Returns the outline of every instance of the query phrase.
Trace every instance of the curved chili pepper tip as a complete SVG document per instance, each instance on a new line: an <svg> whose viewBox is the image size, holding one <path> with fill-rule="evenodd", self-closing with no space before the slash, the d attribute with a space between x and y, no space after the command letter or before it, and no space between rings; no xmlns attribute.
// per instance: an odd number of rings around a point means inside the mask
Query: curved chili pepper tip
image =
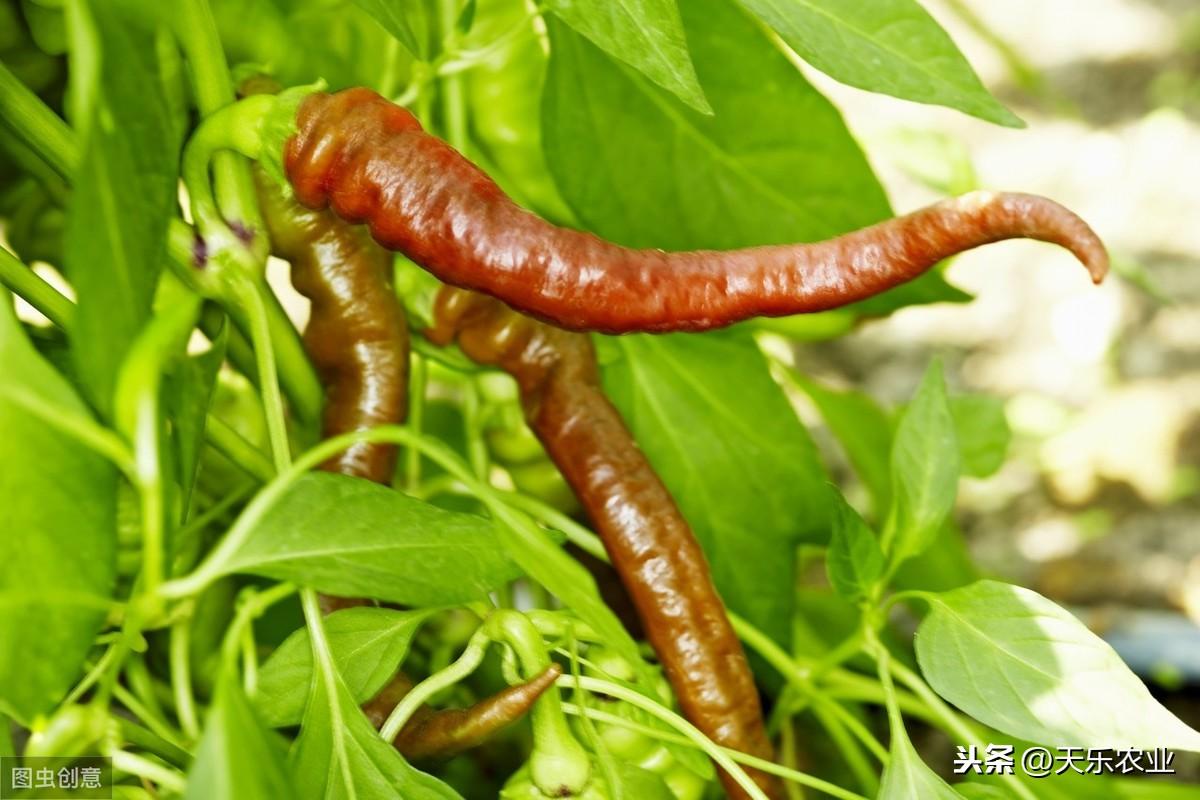
<svg viewBox="0 0 1200 800"><path fill-rule="evenodd" d="M297 116L297 133L285 145L284 168L299 201L312 208L329 207L345 220L366 223L379 244L403 254L448 284L488 294L523 312L566 329L612 333L708 330L758 316L782 316L827 310L860 301L918 277L943 259L986 244L1012 238L1033 238L1061 245L1078 255L1098 282L1108 270L1108 258L1098 237L1082 219L1054 201L1026 194L973 193L819 243L760 246L728 251L667 252L623 247L587 233L556 226L519 207L482 171L446 143L426 133L411 113L362 88L307 96Z"/></svg>
<svg viewBox="0 0 1200 800"><path fill-rule="evenodd" d="M562 667L553 662L546 670L527 682L507 687L465 709L447 709L434 711L424 706L404 727L392 742L402 755L412 760L448 758L480 744L502 729L526 715L541 695L551 688L562 673ZM401 673L362 709L376 728L381 727L393 708L413 687L413 682Z"/></svg>
<svg viewBox="0 0 1200 800"><path fill-rule="evenodd" d="M1003 238L1029 238L1059 245L1071 251L1088 271L1093 283L1100 284L1110 271L1110 257L1100 238L1082 218L1056 202L1042 196L1022 193L1003 193L987 191L975 191L945 202L959 204L967 214L980 217L980 226L995 232Z"/></svg>

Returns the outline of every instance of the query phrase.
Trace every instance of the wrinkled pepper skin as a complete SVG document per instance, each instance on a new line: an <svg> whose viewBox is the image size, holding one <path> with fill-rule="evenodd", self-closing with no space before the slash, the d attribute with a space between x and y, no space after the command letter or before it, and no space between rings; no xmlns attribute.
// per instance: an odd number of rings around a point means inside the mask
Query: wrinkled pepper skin
<svg viewBox="0 0 1200 800"><path fill-rule="evenodd" d="M472 360L504 369L516 379L527 420L587 512L629 594L686 717L716 743L770 760L773 750L765 730L759 698L742 646L731 626L714 585L702 549L668 491L634 441L618 413L602 392L595 356L588 336L555 328L518 313L497 300L473 292L447 287L438 296L430 339L443 346L455 340ZM780 786L771 776L751 772L772 798L781 796ZM724 774L721 778L731 798L742 798L746 794Z"/></svg>
<svg viewBox="0 0 1200 800"><path fill-rule="evenodd" d="M827 310L862 300L919 276L944 258L981 245L1012 238L1035 238L1071 249L1098 283L1108 270L1108 256L1100 240L1082 219L1053 201L1034 195L976 192L819 243L770 245L729 251L668 252L625 248L584 232L556 226L519 207L486 174L443 141L425 132L412 114L365 88L354 88L334 94L314 93L305 99L297 116L297 132L285 143L284 168L300 202L315 210L328 207L345 220L366 224L374 238L386 248L401 252L448 284L486 293L525 313L567 329L611 333L708 330L756 316L779 316Z"/></svg>
<svg viewBox="0 0 1200 800"><path fill-rule="evenodd" d="M284 196L264 174L255 172L260 202L272 246L272 254L291 263L293 287L312 302L309 321L304 333L304 346L327 392L322 434L324 438L383 425L402 423L406 413L409 354L409 340L404 311L392 287L392 255L372 241L363 231L326 212L313 211ZM390 485L395 467L396 447L385 443L357 442L325 463L323 469Z"/></svg>

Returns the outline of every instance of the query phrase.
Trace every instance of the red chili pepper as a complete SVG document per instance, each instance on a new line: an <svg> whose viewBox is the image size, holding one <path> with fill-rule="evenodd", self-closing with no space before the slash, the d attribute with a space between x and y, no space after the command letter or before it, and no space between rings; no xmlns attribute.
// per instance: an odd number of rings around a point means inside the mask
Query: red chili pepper
<svg viewBox="0 0 1200 800"><path fill-rule="evenodd" d="M765 731L758 694L744 653L713 584L705 556L681 512L600 387L598 370L590 339L522 316L497 300L469 291L446 288L438 296L430 339L444 345L456 340L470 359L502 368L517 380L527 421L586 509L632 599L650 641L688 719L716 743L770 760L773 749ZM778 782L767 774L749 771L771 796L782 796ZM733 799L746 795L726 774L721 779Z"/></svg>
<svg viewBox="0 0 1200 800"><path fill-rule="evenodd" d="M1094 281L1100 281L1109 269L1104 245L1082 219L1053 201L1033 195L979 192L960 197L823 242L762 246L730 251L668 252L625 248L584 232L558 227L517 206L492 179L446 143L424 132L412 114L363 87L332 94L316 93L304 99L297 117L298 132L285 145L284 168L300 202L315 209L329 207L346 220L366 223L379 244L402 253L447 283L487 293L526 313L568 329L607 332L707 330L757 316L778 316L826 310L861 300L919 276L942 259L977 246L1010 238L1034 238L1069 248L1087 267Z"/></svg>

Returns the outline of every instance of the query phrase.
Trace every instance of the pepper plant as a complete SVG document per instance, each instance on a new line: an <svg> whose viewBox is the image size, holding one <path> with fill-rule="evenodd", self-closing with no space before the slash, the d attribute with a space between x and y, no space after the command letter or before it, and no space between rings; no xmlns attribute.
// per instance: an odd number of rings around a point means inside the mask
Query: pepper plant
<svg viewBox="0 0 1200 800"><path fill-rule="evenodd" d="M800 61L849 85L1018 127L1023 123L987 92L947 35L915 0L764 2L760 0L407 0L0 0L0 351L0 770L46 758L109 757L115 798L699 798L704 796L877 798L1184 798L1195 788L1065 772L1037 779L1004 770L947 780L950 765L923 760L911 732L935 728L966 753L1002 746L1200 750L1200 734L1166 710L1108 646L1066 611L1026 588L980 577L952 520L959 477L990 475L1003 462L1008 433L997 401L949 392L938 360L897 410L795 371L787 352L911 305L970 301L938 271L846 308L698 334L592 336L603 390L702 546L733 630L751 656L775 759L721 746L689 719L622 596L585 506L527 425L521 390L513 378L423 334L435 321L438 280L397 255L393 285L411 326L407 421L321 437L325 387L265 270L271 244L249 164L286 184L280 153L262 145L293 133L296 108L313 90L365 86L396 102L540 217L632 247L700 250L822 240L893 216L884 191L836 108L803 78ZM397 446L400 464L391 486L315 469L350 446ZM791 400L810 402L854 469L856 506L847 502ZM481 724L512 687L534 686L519 723ZM265 74L287 89L233 104L244 79ZM825 581L797 581L822 559Z"/></svg>

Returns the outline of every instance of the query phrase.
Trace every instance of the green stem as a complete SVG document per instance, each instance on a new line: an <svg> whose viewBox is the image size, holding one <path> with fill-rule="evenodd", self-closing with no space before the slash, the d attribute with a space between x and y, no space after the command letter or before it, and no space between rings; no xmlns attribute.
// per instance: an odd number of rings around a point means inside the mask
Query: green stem
<svg viewBox="0 0 1200 800"><path fill-rule="evenodd" d="M419 435L424 423L425 401L428 379L428 365L426 359L414 352L411 356L411 368L409 386L409 424L412 430ZM412 446L405 448L405 487L409 494L415 493L421 485L421 453Z"/></svg>
<svg viewBox="0 0 1200 800"><path fill-rule="evenodd" d="M121 685L117 683L112 686L112 695L117 701L131 712L159 737L178 747L183 748L183 739L166 720L158 716L135 696Z"/></svg>
<svg viewBox="0 0 1200 800"><path fill-rule="evenodd" d="M74 314L74 304L22 262L2 247L0 247L0 281L60 328L69 330Z"/></svg>
<svg viewBox="0 0 1200 800"><path fill-rule="evenodd" d="M533 733L533 747L529 762L531 779L547 797L568 789L572 796L581 793L590 778L590 760L588 754L572 733L563 712L561 697L557 691L549 691L542 694L535 703L530 715ZM526 616L517 611L499 610L487 618L483 627L494 641L502 641L512 648L520 664L524 679L531 680L550 666L550 658L540 633Z"/></svg>
<svg viewBox="0 0 1200 800"><path fill-rule="evenodd" d="M467 108L464 83L461 75L455 74L441 77L440 82L445 139L453 147L461 152L465 151L468 145ZM439 23L443 39L444 45L453 41L459 8L459 0L438 0Z"/></svg>
<svg viewBox="0 0 1200 800"><path fill-rule="evenodd" d="M381 728L380 735L387 742L393 741L416 711L433 696L468 677L482 662L489 643L488 634L481 628L474 633L460 657L444 669L429 676L416 685L400 702L392 711Z"/></svg>
<svg viewBox="0 0 1200 800"><path fill-rule="evenodd" d="M191 614L189 610L171 625L169 636L169 669L177 717L185 735L191 740L199 739L200 729L192 685L190 665L190 651Z"/></svg>
<svg viewBox="0 0 1200 800"><path fill-rule="evenodd" d="M186 301L170 308L152 320L135 341L120 370L115 391L117 424L133 443L135 476L141 502L141 520L143 532L143 557L140 590L146 598L155 598L158 587L166 577L166 540L167 512L161 461L163 422L160 416L160 383L166 362L182 352L198 318L200 306L199 298L189 297ZM139 610L152 618L158 609L152 605ZM127 619L132 622L141 614L131 614Z"/></svg>
<svg viewBox="0 0 1200 800"><path fill-rule="evenodd" d="M112 760L112 768L116 771L143 778L159 786L172 792L182 794L186 788L186 781L180 773L139 755L120 750L109 753Z"/></svg>
<svg viewBox="0 0 1200 800"><path fill-rule="evenodd" d="M718 748L736 762L773 775L791 782L809 787L841 800L869 800L865 797L803 772L729 748ZM563 709L566 714L584 716L604 724L625 728L662 742L683 746L695 747L695 742L686 736L643 724L603 710L582 707L574 703L564 702Z"/></svg>
<svg viewBox="0 0 1200 800"><path fill-rule="evenodd" d="M233 288L241 306L245 310L250 321L251 340L255 351L260 382L260 390L276 472L283 472L290 464L291 458L287 434L284 408L278 380L265 304L259 286L247 280L238 280Z"/></svg>
<svg viewBox="0 0 1200 800"><path fill-rule="evenodd" d="M576 679L571 676L562 676L555 683L567 688L581 688L591 692L610 696L635 706L669 725L706 753L718 766L731 776L748 795L755 800L767 800L766 795L724 749L715 744L692 724L675 713L636 691L615 683L586 676Z"/></svg>
<svg viewBox="0 0 1200 800"><path fill-rule="evenodd" d="M205 435L208 443L251 477L265 483L275 475L275 467L258 449L222 419L210 413L206 420Z"/></svg>
<svg viewBox="0 0 1200 800"><path fill-rule="evenodd" d="M80 158L73 135L66 123L52 111L8 69L0 62L0 123L30 148L64 179L70 179Z"/></svg>
<svg viewBox="0 0 1200 800"><path fill-rule="evenodd" d="M177 21L176 32L191 67L195 97L201 116L207 117L234 102L235 98L231 77L225 58L216 23L206 0L179 0L173 16ZM254 238L251 248L261 259L266 257L265 241L262 234L264 229L253 183L248 166L235 153L215 153L213 172L218 201L225 219L242 224ZM193 184L188 181L189 191L193 190Z"/></svg>
<svg viewBox="0 0 1200 800"><path fill-rule="evenodd" d="M221 646L223 663L228 667L233 661L246 629L252 629L252 623L273 605L297 592L297 587L288 583L280 583L261 591L251 587L246 588L238 602L234 618L230 623Z"/></svg>
<svg viewBox="0 0 1200 800"><path fill-rule="evenodd" d="M151 752L180 769L187 769L193 758L188 752L149 730L119 715L114 715L113 719L117 722L118 728L124 741Z"/></svg>
<svg viewBox="0 0 1200 800"><path fill-rule="evenodd" d="M836 717L824 706L814 705L812 711L839 751L865 793L873 797L877 794L879 786L879 777L868 760L860 744L852 738L840 719Z"/></svg>

